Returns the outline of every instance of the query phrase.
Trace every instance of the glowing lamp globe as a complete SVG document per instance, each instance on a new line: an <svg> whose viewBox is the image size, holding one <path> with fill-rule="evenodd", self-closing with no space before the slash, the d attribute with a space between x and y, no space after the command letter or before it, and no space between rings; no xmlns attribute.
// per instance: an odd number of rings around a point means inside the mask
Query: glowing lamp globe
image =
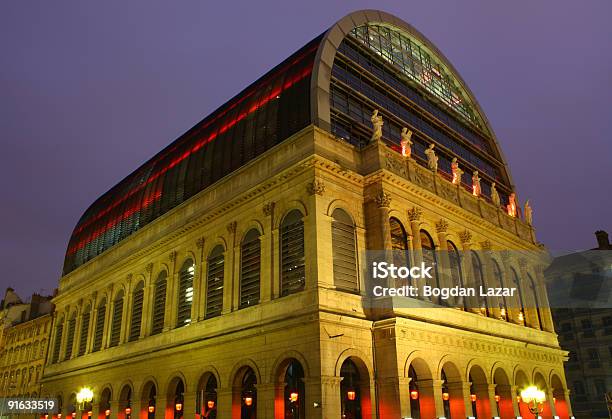
<svg viewBox="0 0 612 419"><path fill-rule="evenodd" d="M413 400L417 400L419 396L419 394L417 390L411 390L410 393L410 398Z"/></svg>
<svg viewBox="0 0 612 419"><path fill-rule="evenodd" d="M347 391L347 396L348 400L353 401L356 399L356 392L352 390L348 390L350 391Z"/></svg>
<svg viewBox="0 0 612 419"><path fill-rule="evenodd" d="M213 409L215 405L215 401L211 400L210 399L207 403L208 410L209 409Z"/></svg>
<svg viewBox="0 0 612 419"><path fill-rule="evenodd" d="M294 403L298 401L298 398L299 396L297 392L291 392L289 397L290 401Z"/></svg>

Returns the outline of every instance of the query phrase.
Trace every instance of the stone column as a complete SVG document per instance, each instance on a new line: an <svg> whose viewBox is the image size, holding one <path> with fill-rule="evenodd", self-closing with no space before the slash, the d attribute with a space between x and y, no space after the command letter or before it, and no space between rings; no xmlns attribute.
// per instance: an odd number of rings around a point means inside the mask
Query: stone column
<svg viewBox="0 0 612 419"><path fill-rule="evenodd" d="M142 317L141 328L139 338L140 339L150 335L151 331L152 316L154 292L155 288L152 278L150 278L148 282L145 286L143 290L143 300Z"/></svg>
<svg viewBox="0 0 612 419"><path fill-rule="evenodd" d="M476 283L475 278L475 274L472 269L471 246L472 234L467 230L463 230L459 235L462 247L462 253L460 256L462 273L464 280L464 285L469 288L470 287L474 288L478 292L479 284ZM479 299L476 297L465 297L466 307L466 311L481 314L481 311L479 305Z"/></svg>
<svg viewBox="0 0 612 419"><path fill-rule="evenodd" d="M217 390L217 419L232 419L240 417L240 401L238 400L238 403L234 403L234 390L230 387L226 387ZM238 397L239 399L240 390L236 390L238 393Z"/></svg>
<svg viewBox="0 0 612 419"><path fill-rule="evenodd" d="M319 416L325 419L334 419L342 417L341 406L340 384L343 377L333 376L321 376L321 406L322 414Z"/></svg>
<svg viewBox="0 0 612 419"><path fill-rule="evenodd" d="M163 393L157 395L155 403L155 419L166 419L166 412L168 408L167 403L168 403L166 398L165 396L164 398Z"/></svg>
<svg viewBox="0 0 612 419"><path fill-rule="evenodd" d="M199 306L198 310L199 314L198 321L202 320L206 318L207 291L208 287L207 279L208 271L208 260L203 253L200 270L202 275L202 280L201 284L202 284L200 293L201 295L200 299L198 303Z"/></svg>
<svg viewBox="0 0 612 419"><path fill-rule="evenodd" d="M398 377L398 386L400 414L400 418L406 418L411 417L411 408L410 389L409 391L411 378L407 377Z"/></svg>
<svg viewBox="0 0 612 419"><path fill-rule="evenodd" d="M272 295L274 275L273 259L274 251L272 237L272 233L273 227L275 202L268 202L263 207L263 214L266 219L263 223L263 231L260 238L261 242L260 295L260 302L266 302L272 300Z"/></svg>
<svg viewBox="0 0 612 419"><path fill-rule="evenodd" d="M196 246L198 250L197 260L195 261L196 265L195 274L193 281L193 297L191 311L191 315L192 323L199 321L203 315L201 308L202 304L201 303L204 297L204 284L205 272L203 268L204 264L204 256L203 251L205 242L204 238L201 238L196 241Z"/></svg>
<svg viewBox="0 0 612 419"><path fill-rule="evenodd" d="M235 261L234 252L234 248L236 241L236 233L237 223L234 221L229 223L226 227L228 234L227 248L224 254L224 273L223 296L223 303L222 314L230 313L234 308L234 296L236 285L236 280L234 274L235 272L234 267Z"/></svg>
<svg viewBox="0 0 612 419"><path fill-rule="evenodd" d="M325 214L327 200L323 198L325 194L326 186L323 180L315 176L313 180L306 185L306 192L308 196L306 200L307 212L304 218L305 273L305 289L312 289L321 285L324 287L334 287L333 270L331 248L331 226L330 219Z"/></svg>
<svg viewBox="0 0 612 419"><path fill-rule="evenodd" d="M483 280L486 287L501 287L501 284L497 284L494 274L492 252L492 246L490 241L487 240L480 243L482 251L481 252L481 256L483 267ZM501 318L500 301L500 297L492 296L487 298L490 316L499 319Z"/></svg>
<svg viewBox="0 0 612 419"><path fill-rule="evenodd" d="M517 398L518 392L518 386L510 386L511 393L512 407L514 414L515 417L520 415L520 410L519 403Z"/></svg>
<svg viewBox="0 0 612 419"><path fill-rule="evenodd" d="M509 385L496 384L497 393L500 397L499 404L495 403L496 408L498 404L497 415L504 418L513 418L519 413L515 411L514 407L516 404L516 399L515 395L516 389L514 389Z"/></svg>
<svg viewBox="0 0 612 419"><path fill-rule="evenodd" d="M167 331L173 328L177 319L177 301L175 288L177 288L178 276L176 265L176 259L177 255L175 250L169 253L170 266L168 274L166 292L165 307L164 326L163 331Z"/></svg>
<svg viewBox="0 0 612 419"><path fill-rule="evenodd" d="M122 320L120 334L119 345L127 342L131 325L131 315L133 303L133 285L132 276L130 273L127 278L126 285L126 292L124 296L124 302L122 310Z"/></svg>
<svg viewBox="0 0 612 419"><path fill-rule="evenodd" d="M110 417L112 419L116 419L120 417L119 413L120 405L119 401L118 396L112 395L116 398L110 401L110 408L111 412Z"/></svg>
<svg viewBox="0 0 612 419"><path fill-rule="evenodd" d="M75 325L75 329L72 348L72 354L71 358L74 358L78 356L78 352L81 333L82 323L83 306L83 302L81 298L78 305L76 318Z"/></svg>
<svg viewBox="0 0 612 419"><path fill-rule="evenodd" d="M195 418L196 410L196 391L188 391L190 392L185 391L183 395L183 418L188 419Z"/></svg>
<svg viewBox="0 0 612 419"><path fill-rule="evenodd" d="M554 392L552 388L548 388L547 390L546 388L546 398L547 400L543 403L548 403L550 407L550 412L553 417L557 415L556 408L554 400Z"/></svg>
<svg viewBox="0 0 612 419"><path fill-rule="evenodd" d="M442 395L442 388L443 380L426 379L424 380L417 380L417 387L419 390L419 403L420 413L422 418L432 418L443 417L445 416Z"/></svg>
<svg viewBox="0 0 612 419"><path fill-rule="evenodd" d="M470 398L470 382L457 381L459 382L448 382L447 386L449 390L451 417L460 417L475 416L472 407L472 402ZM438 416L444 416L443 412Z"/></svg>
<svg viewBox="0 0 612 419"><path fill-rule="evenodd" d="M317 377L303 378L305 390L305 411L304 416L307 418L316 418L321 417L322 389L321 384L321 380Z"/></svg>
<svg viewBox="0 0 612 419"><path fill-rule="evenodd" d="M65 358L67 342L68 329L69 319L69 315L70 311L68 307L65 312L63 320L62 333L60 345L60 349L59 354L58 361L64 360Z"/></svg>
<svg viewBox="0 0 612 419"><path fill-rule="evenodd" d="M540 325L536 305L536 297L532 288L528 273L528 262L526 258L519 258L520 278L524 301L526 306L524 309L525 315L525 321L528 326L536 329L540 329Z"/></svg>
<svg viewBox="0 0 612 419"><path fill-rule="evenodd" d="M548 298L544 273L544 267L541 265L536 265L535 268L536 276L534 279L536 283L536 287L538 294L540 298L540 309L543 326L543 329L549 332L554 332L554 324L552 316L550 304Z"/></svg>
<svg viewBox="0 0 612 419"><path fill-rule="evenodd" d="M274 383L263 383L261 384L257 384L255 385L257 392L257 406L256 406L258 418L275 418L275 403L276 387Z"/></svg>
<svg viewBox="0 0 612 419"><path fill-rule="evenodd" d="M571 403L570 398L570 391L569 389L565 389L564 392L564 398L567 412L569 417L571 417L573 416L573 412Z"/></svg>
<svg viewBox="0 0 612 419"><path fill-rule="evenodd" d="M411 264L414 266L420 266L423 261L422 244L420 238L420 229L422 214L422 210L417 207L413 207L408 210L408 218L410 222L410 231L413 238L412 243L412 257ZM424 285L426 285L426 280L423 278L419 278L413 282L420 290L422 290ZM418 292L422 296L422 291ZM424 297L419 297L422 299L427 299Z"/></svg>
<svg viewBox="0 0 612 419"><path fill-rule="evenodd" d="M478 400L476 402L477 412L472 412L477 414L478 417L494 417L499 416L497 405L495 398L495 392L496 384L474 384L473 387Z"/></svg>

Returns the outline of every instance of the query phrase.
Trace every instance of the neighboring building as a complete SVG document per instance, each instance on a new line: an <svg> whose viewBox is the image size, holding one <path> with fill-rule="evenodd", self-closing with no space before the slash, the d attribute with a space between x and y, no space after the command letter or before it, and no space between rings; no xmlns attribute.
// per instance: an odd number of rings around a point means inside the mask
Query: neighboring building
<svg viewBox="0 0 612 419"><path fill-rule="evenodd" d="M24 303L11 288L8 288L1 306L0 317L2 321L1 331L2 337L0 349L0 397L34 397L40 394L40 380L44 366L51 328L53 305L51 301L52 296L42 296L34 293L29 302Z"/></svg>
<svg viewBox="0 0 612 419"><path fill-rule="evenodd" d="M610 303L612 279L612 248L606 231L596 231L598 248L557 257L546 271L554 319L561 346L569 352L569 360L566 366L566 375L576 416L580 418L610 418L610 412L605 395L612 395L612 307Z"/></svg>
<svg viewBox="0 0 612 419"><path fill-rule="evenodd" d="M567 353L559 347L546 301L542 262L532 226L502 210L513 190L509 169L481 108L452 65L424 36L402 20L380 11L358 11L345 17L217 110L98 199L81 217L70 239L59 289L48 362L43 377L44 392L62 399L62 414L91 410L94 417L126 417L126 410L139 417L300 418L455 418L530 415L516 393L532 382L547 392L543 416L571 416L563 366ZM511 284L522 292L509 300L490 297L477 308L461 310L419 301L424 308L401 307L408 299L371 299L367 293L365 250L414 250L412 263L435 263L439 284L460 285L464 279L491 286ZM480 171L483 196L473 196L471 180L459 186L450 182L450 161L456 156L465 171ZM413 131L412 159L401 155L400 144L402 126ZM430 141L436 144L440 170L427 169L425 150ZM77 406L75 393L87 386L95 393L91 405ZM383 118L382 138L374 138L370 117L375 109ZM501 202L491 192L495 181ZM523 258L507 250L522 250Z"/></svg>

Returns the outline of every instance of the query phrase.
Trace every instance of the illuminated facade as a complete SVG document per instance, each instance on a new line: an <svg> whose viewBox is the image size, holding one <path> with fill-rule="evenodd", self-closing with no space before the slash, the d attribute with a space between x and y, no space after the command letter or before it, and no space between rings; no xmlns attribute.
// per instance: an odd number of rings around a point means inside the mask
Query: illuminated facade
<svg viewBox="0 0 612 419"><path fill-rule="evenodd" d="M409 24L382 12L361 11L344 18L213 113L97 200L80 219L70 240L56 303L57 310L43 382L50 395L60 396L65 416L80 408L74 398L82 386L92 387L95 396L90 408L95 417L125 417L127 410L142 417L297 418L354 418L515 417L527 407L516 398L519 390L531 383L546 391L543 417L571 416L563 369L566 353L559 348L546 301L539 258L516 258L503 250L539 251L533 227L503 210L513 189L510 174L493 133L473 95L445 57ZM485 310L444 308L430 303L426 308L402 308L389 301L385 309L373 309L367 304L364 250L410 249L422 260L436 264L440 278L453 284L473 275L490 285L513 282L523 290L518 308L491 299L483 302ZM451 184L450 163L454 156L468 173L480 172L482 195L474 196L470 175L459 185ZM402 157L400 143L402 127L412 130L413 157ZM437 172L427 169L425 147L434 142L440 163ZM376 109L384 120L381 139L373 141L370 117ZM456 250L485 254L466 264ZM499 202L493 194L491 183L496 183Z"/></svg>

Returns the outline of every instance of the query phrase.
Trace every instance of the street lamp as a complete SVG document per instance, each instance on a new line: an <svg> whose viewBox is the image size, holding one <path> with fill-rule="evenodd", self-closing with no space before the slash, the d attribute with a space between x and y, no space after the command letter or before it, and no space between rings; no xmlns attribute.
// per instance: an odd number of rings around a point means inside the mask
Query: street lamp
<svg viewBox="0 0 612 419"><path fill-rule="evenodd" d="M94 394L92 390L88 387L82 387L76 395L76 400L79 405L79 409L82 411L86 410L87 407L89 407L88 405L92 402ZM91 410L92 409L87 409L87 410Z"/></svg>
<svg viewBox="0 0 612 419"><path fill-rule="evenodd" d="M521 391L521 397L524 402L528 405L529 411L537 418L541 412L542 414L543 408L541 405L546 399L545 391L540 390L535 386L530 386Z"/></svg>

